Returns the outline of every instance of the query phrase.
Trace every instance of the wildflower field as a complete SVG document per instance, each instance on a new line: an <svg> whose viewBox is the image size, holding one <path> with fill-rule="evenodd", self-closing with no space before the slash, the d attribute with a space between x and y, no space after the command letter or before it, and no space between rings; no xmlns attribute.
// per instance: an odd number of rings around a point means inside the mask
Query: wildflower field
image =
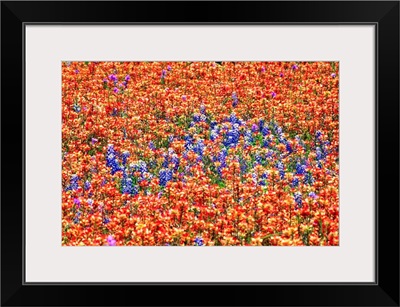
<svg viewBox="0 0 400 307"><path fill-rule="evenodd" d="M285 246L312 245L339 245L339 62L62 62L62 246L109 246L223 246L244 245Z"/></svg>

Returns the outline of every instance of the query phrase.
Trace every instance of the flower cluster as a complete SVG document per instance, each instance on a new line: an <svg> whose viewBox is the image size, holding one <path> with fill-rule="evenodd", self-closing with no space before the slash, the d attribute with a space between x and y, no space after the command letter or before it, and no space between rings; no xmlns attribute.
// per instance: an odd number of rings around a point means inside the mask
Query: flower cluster
<svg viewBox="0 0 400 307"><path fill-rule="evenodd" d="M62 245L119 246L123 245L160 246L182 245L189 246L276 245L339 245L339 92L338 62L221 62L219 66L214 62L63 62L62 68Z"/></svg>

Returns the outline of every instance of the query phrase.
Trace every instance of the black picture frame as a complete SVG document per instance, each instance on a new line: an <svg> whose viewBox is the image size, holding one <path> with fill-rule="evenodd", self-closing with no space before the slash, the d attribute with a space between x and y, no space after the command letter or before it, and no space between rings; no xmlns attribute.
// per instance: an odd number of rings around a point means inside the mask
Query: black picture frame
<svg viewBox="0 0 400 307"><path fill-rule="evenodd" d="M245 1L209 1L163 2L145 1L87 1L1 1L1 306L121 306L125 305L148 306L319 306L399 306L399 1ZM219 284L215 283L167 284L28 284L24 283L24 243L23 239L24 207L24 74L24 25L28 23L86 23L133 23L172 23L179 24L198 23L230 24L247 23L306 24L373 24L376 28L376 144L376 242L376 282L367 284L337 283L305 284L261 284Z"/></svg>

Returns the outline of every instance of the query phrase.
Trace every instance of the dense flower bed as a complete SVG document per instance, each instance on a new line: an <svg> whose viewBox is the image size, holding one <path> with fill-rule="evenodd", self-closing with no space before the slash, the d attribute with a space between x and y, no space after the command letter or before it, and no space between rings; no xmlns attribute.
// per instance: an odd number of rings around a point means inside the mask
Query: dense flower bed
<svg viewBox="0 0 400 307"><path fill-rule="evenodd" d="M62 245L197 245L339 245L339 208L339 142L338 62L62 62Z"/></svg>

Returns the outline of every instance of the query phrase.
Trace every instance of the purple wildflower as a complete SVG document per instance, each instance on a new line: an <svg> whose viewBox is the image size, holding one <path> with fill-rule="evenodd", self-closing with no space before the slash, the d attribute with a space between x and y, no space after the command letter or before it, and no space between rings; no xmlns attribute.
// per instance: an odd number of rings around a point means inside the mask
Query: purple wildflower
<svg viewBox="0 0 400 307"><path fill-rule="evenodd" d="M316 199L317 197L316 193L314 192L310 192L309 195L311 198Z"/></svg>
<svg viewBox="0 0 400 307"><path fill-rule="evenodd" d="M116 241L112 235L109 235L107 238L108 246L116 246Z"/></svg>
<svg viewBox="0 0 400 307"><path fill-rule="evenodd" d="M115 74L112 74L107 77L112 81L117 82L118 79L117 78Z"/></svg>

